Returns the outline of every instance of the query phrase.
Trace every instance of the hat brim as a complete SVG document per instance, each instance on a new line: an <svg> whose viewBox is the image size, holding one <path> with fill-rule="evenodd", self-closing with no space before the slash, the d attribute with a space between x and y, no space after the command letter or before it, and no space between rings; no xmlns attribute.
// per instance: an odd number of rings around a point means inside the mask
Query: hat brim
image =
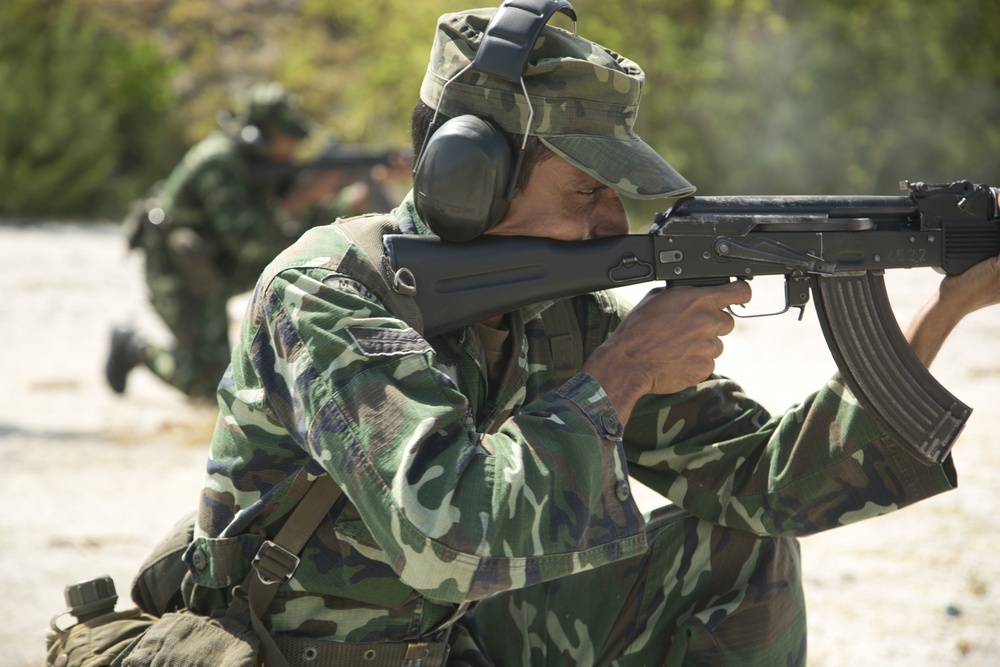
<svg viewBox="0 0 1000 667"><path fill-rule="evenodd" d="M697 189L648 145L638 137L628 139L577 134L579 135L539 135L539 139L556 154L626 197L637 199L650 199L689 196Z"/></svg>

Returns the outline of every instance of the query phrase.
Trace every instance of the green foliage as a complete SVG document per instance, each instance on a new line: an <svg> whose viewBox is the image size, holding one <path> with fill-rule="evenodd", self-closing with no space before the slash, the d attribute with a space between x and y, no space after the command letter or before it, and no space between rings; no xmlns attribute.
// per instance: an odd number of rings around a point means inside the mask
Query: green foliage
<svg viewBox="0 0 1000 667"><path fill-rule="evenodd" d="M666 3L661 0L575 0L580 33L641 64L647 75L638 131L704 193L895 193L899 179L997 181L1000 164L1000 130L992 121L1000 101L1000 32L992 29L993 0L706 0ZM0 177L18 186L0 195L0 210L17 213L42 210L27 202L61 202L59 211L90 213L99 202L120 198L166 174L166 159L215 128L215 116L240 89L255 81L274 79L301 93L313 118L345 141L398 145L409 143L409 114L417 97L438 15L480 4L456 0L228 0L224 12L214 0L74 0L80 15L70 9L67 1L10 0L0 3L0 122L13 130L0 135ZM667 203L629 204L637 223ZM167 116L185 131L183 136L168 134Z"/></svg>
<svg viewBox="0 0 1000 667"><path fill-rule="evenodd" d="M720 61L722 76L692 89L690 121L703 141L694 174L705 173L695 182L709 183L713 191L869 193L895 191L899 180L987 179L995 178L1000 135L982 122L989 108L1000 102L985 74L957 70L951 56L962 31L962 2L931 0L920 5L896 0L873 2L799 2L793 12L762 14L749 26L745 16L721 15L713 33L716 42L706 45L705 59Z"/></svg>
<svg viewBox="0 0 1000 667"><path fill-rule="evenodd" d="M146 168L160 151L152 141L166 116L168 100L162 92L168 73L155 51L146 46L132 47L104 35L93 25L81 20L72 4L31 0L9 0L0 6L0 127L5 128L0 137L0 210L3 214L62 216L107 213L117 215L127 197L134 196L149 184L150 174Z"/></svg>
<svg viewBox="0 0 1000 667"><path fill-rule="evenodd" d="M717 0L669 5L652 0L623 0L617 3L577 0L582 34L622 52L642 65L647 75L639 133L699 188L699 194L766 193L897 194L899 180L968 180L995 183L1000 172L1000 128L989 122L1000 104L1000 35L982 26L992 3L976 0L795 0ZM634 221L643 222L664 202L630 204Z"/></svg>
<svg viewBox="0 0 1000 667"><path fill-rule="evenodd" d="M437 20L440 15L476 6L460 0L368 0L364 3L339 0L306 0L303 9L307 17L326 23L338 49L349 54L340 64L341 89L337 98L338 117L329 119L342 129L342 134L354 141L363 140L404 145L409 144L409 116L419 96L419 86L424 74Z"/></svg>

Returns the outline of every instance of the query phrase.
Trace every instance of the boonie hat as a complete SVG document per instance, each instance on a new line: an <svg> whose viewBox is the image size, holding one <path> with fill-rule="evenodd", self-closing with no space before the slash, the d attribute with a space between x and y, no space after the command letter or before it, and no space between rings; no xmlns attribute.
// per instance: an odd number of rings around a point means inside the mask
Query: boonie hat
<svg viewBox="0 0 1000 667"><path fill-rule="evenodd" d="M310 134L312 122L302 108L300 96L289 92L279 83L260 83L252 86L247 92L245 99L245 109L242 115L248 125L271 126L293 137L301 139L306 137Z"/></svg>
<svg viewBox="0 0 1000 667"><path fill-rule="evenodd" d="M535 113L530 128L526 128L530 112L520 85L470 69L448 84L473 59L496 8L484 8L443 15L439 20L426 74L420 91L421 101L448 117L471 114L489 118L509 133L524 134L526 130L559 156L625 196L640 199L687 196L696 189L635 133L634 129L645 75L637 64L597 44L552 25L546 25L535 44L522 77Z"/></svg>

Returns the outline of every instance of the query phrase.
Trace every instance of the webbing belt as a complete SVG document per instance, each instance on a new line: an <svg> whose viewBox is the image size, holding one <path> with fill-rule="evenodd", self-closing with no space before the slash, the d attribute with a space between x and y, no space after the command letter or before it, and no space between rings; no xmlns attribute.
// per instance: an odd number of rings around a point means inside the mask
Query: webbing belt
<svg viewBox="0 0 1000 667"><path fill-rule="evenodd" d="M262 544L253 562L253 568L238 588L245 593L245 597L237 591L227 613L230 618L248 617L259 640L264 667L322 667L338 665L364 665L368 667L443 667L448 655L447 630L436 642L358 643L334 642L270 634L260 620L281 584L289 580L299 563L298 555L321 522L342 497L342 490L327 473L315 479L276 536Z"/></svg>
<svg viewBox="0 0 1000 667"><path fill-rule="evenodd" d="M449 649L447 638L434 642L358 643L343 643L273 635L274 641L290 667L307 667L353 665L368 667L442 667L446 661ZM265 657L265 666L270 667Z"/></svg>

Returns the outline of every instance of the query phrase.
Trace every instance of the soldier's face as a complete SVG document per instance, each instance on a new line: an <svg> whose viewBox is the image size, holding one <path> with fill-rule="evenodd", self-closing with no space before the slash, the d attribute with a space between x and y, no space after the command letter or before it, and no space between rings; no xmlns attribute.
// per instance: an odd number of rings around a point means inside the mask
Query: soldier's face
<svg viewBox="0 0 1000 667"><path fill-rule="evenodd" d="M616 191L557 156L553 156L536 164L526 185L513 199L504 218L486 233L496 235L545 237L560 240L583 240L625 234L629 233L628 216Z"/></svg>
<svg viewBox="0 0 1000 667"><path fill-rule="evenodd" d="M268 154L271 159L277 161L291 161L296 154L301 142L300 140L286 133L279 130L272 130L269 134L268 138L269 146Z"/></svg>

